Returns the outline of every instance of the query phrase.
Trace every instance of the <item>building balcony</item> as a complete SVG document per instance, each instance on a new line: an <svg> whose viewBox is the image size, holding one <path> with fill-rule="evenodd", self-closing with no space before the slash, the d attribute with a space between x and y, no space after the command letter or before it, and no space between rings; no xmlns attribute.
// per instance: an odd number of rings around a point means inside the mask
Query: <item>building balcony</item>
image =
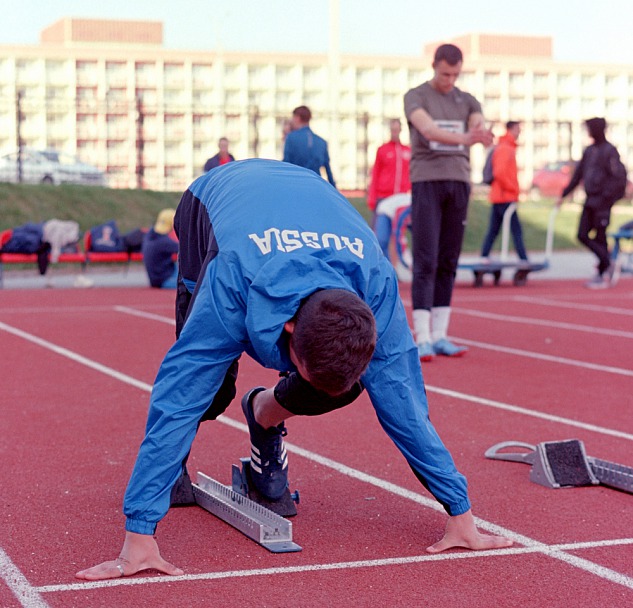
<svg viewBox="0 0 633 608"><path fill-rule="evenodd" d="M157 79L155 74L151 75L147 74L141 74L137 72L135 76L136 87L151 88L155 88L157 85Z"/></svg>
<svg viewBox="0 0 633 608"><path fill-rule="evenodd" d="M107 138L110 140L125 140L129 137L130 133L130 129L125 126L108 126L107 131Z"/></svg>
<svg viewBox="0 0 633 608"><path fill-rule="evenodd" d="M94 70L84 72L76 71L76 81L78 86L96 86L98 79L96 70Z"/></svg>
<svg viewBox="0 0 633 608"><path fill-rule="evenodd" d="M76 129L77 139L83 139L81 140L90 139L97 139L99 136L99 129L97 125L84 125L78 124Z"/></svg>
<svg viewBox="0 0 633 608"><path fill-rule="evenodd" d="M130 159L130 155L128 151L123 149L109 149L107 153L107 165L118 166L127 165Z"/></svg>
<svg viewBox="0 0 633 608"><path fill-rule="evenodd" d="M166 125L164 132L164 140L174 141L172 140L180 141L184 139L186 135L186 131L184 127L167 127Z"/></svg>
<svg viewBox="0 0 633 608"><path fill-rule="evenodd" d="M47 85L57 86L61 86L65 87L69 84L70 80L68 73L60 71L48 71L46 74L45 81Z"/></svg>
<svg viewBox="0 0 633 608"><path fill-rule="evenodd" d="M185 88L186 80L183 74L179 73L180 74L164 74L163 85L164 89L180 89Z"/></svg>
<svg viewBox="0 0 633 608"><path fill-rule="evenodd" d="M126 73L121 73L117 74L106 74L106 83L108 87L117 88L126 88L128 80Z"/></svg>
<svg viewBox="0 0 633 608"><path fill-rule="evenodd" d="M43 83L43 79L42 75L38 72L31 72L29 73L19 73L16 75L15 84L17 90L23 87L28 87L32 88L37 87Z"/></svg>
<svg viewBox="0 0 633 608"><path fill-rule="evenodd" d="M70 134L71 130L68 125L62 124L54 124L48 123L46 129L47 137L56 139L65 138Z"/></svg>

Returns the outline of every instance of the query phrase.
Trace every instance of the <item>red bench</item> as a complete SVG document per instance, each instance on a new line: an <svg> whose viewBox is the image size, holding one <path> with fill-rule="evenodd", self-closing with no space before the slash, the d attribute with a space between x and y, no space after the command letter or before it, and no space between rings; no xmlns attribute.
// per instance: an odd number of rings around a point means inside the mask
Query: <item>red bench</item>
<svg viewBox="0 0 633 608"><path fill-rule="evenodd" d="M29 265L33 264L38 265L38 254L34 253L25 253L3 252L1 250L10 240L13 234L13 229L7 229L0 232L0 289L3 285L4 264L25 264ZM60 254L56 263L78 263L85 266L86 260L86 256L84 252L79 250L74 252L65 252Z"/></svg>
<svg viewBox="0 0 633 608"><path fill-rule="evenodd" d="M129 252L125 251L109 252L96 252L91 250L91 235L89 229L83 236L83 251L61 253L57 263L80 263L83 270L91 263L125 263L125 273L129 268L130 262L143 262L143 252ZM38 265L38 254L11 253L0 251L0 290L3 286L3 280L4 264L15 264ZM0 232L0 250L11 239L13 231L11 228ZM177 262L177 253L172 258Z"/></svg>

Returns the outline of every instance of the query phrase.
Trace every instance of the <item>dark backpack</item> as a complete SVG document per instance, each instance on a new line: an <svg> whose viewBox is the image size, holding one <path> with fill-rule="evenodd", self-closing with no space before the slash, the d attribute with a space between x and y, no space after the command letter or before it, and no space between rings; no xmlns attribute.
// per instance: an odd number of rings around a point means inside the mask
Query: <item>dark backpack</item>
<svg viewBox="0 0 633 608"><path fill-rule="evenodd" d="M27 223L13 229L11 239L6 243L2 249L3 252L12 253L30 254L37 253L42 246L43 228L41 223Z"/></svg>
<svg viewBox="0 0 633 608"><path fill-rule="evenodd" d="M129 253L134 253L141 252L144 238L146 231L139 228L131 231L123 235L123 243L125 250Z"/></svg>
<svg viewBox="0 0 633 608"><path fill-rule="evenodd" d="M628 180L627 169L621 160L618 152L615 147L610 147L607 159L607 168L608 182L605 189L607 197L614 203L623 198L624 198Z"/></svg>
<svg viewBox="0 0 633 608"><path fill-rule="evenodd" d="M127 251L115 220L111 220L101 225L90 228L91 240L91 250L95 252L116 252Z"/></svg>
<svg viewBox="0 0 633 608"><path fill-rule="evenodd" d="M482 183L487 185L491 185L494 179L493 168L492 159L493 161L493 155L496 147L492 147L489 151L486 158L482 173Z"/></svg>

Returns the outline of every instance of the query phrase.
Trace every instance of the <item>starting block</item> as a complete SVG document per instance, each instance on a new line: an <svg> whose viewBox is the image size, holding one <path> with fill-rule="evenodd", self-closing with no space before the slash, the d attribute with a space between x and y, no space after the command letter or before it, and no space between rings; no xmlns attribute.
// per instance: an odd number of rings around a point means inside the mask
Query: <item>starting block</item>
<svg viewBox="0 0 633 608"><path fill-rule="evenodd" d="M571 440L543 442L535 446L527 443L509 441L494 445L485 452L486 458L531 464L530 481L550 488L559 488L576 487L601 484L633 494L633 467L618 464L587 456L583 442L576 439ZM525 452L499 452L509 448L523 448L531 451Z"/></svg>
<svg viewBox="0 0 633 608"><path fill-rule="evenodd" d="M296 490L292 493L286 488L284 495L279 500L270 500L259 492L252 481L250 465L250 458L241 458L242 470L236 465L232 465L232 489L237 492L270 510L282 517L292 517L297 515L296 505L300 502L299 492Z"/></svg>
<svg viewBox="0 0 633 608"><path fill-rule="evenodd" d="M242 470L233 465L233 487L226 486L200 472L197 477L197 484L191 484L196 504L226 522L268 550L274 553L293 552L301 551L302 547L292 541L292 523L270 507L274 507L284 513L295 511L286 517L297 514L295 503L299 501L298 492L291 495L289 491L278 501L270 501L258 493L250 483L250 459L246 458L242 460Z"/></svg>

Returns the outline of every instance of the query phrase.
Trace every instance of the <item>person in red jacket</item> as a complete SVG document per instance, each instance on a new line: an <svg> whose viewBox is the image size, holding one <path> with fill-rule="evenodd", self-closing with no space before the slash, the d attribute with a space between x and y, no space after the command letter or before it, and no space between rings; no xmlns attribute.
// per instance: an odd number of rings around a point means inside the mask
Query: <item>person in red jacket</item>
<svg viewBox="0 0 633 608"><path fill-rule="evenodd" d="M374 212L379 201L394 194L409 192L411 188L409 176L409 163L411 155L410 147L400 142L401 124L400 119L392 119L389 124L390 132L390 140L378 148L374 165L372 171L367 203L369 208Z"/></svg>
<svg viewBox="0 0 633 608"><path fill-rule="evenodd" d="M509 120L506 124L506 133L500 137L492 157L493 180L490 188L489 199L492 204L488 230L482 246L481 254L483 261L487 260L495 240L501 228L504 214L510 205L517 202L519 194L518 172L516 158L517 141L521 131L521 123ZM511 217L510 226L512 237L517 254L521 261L528 263L528 258L523 241L521 225L516 211Z"/></svg>
<svg viewBox="0 0 633 608"><path fill-rule="evenodd" d="M374 165L372 171L367 201L368 208L374 212L373 226L384 253L388 257L388 250L390 238L392 231L392 221L388 215L381 214L377 207L381 200L396 194L409 192L411 188L409 173L409 164L411 156L410 147L400 142L401 124L400 119L392 119L389 124L390 132L390 140L378 148Z"/></svg>

